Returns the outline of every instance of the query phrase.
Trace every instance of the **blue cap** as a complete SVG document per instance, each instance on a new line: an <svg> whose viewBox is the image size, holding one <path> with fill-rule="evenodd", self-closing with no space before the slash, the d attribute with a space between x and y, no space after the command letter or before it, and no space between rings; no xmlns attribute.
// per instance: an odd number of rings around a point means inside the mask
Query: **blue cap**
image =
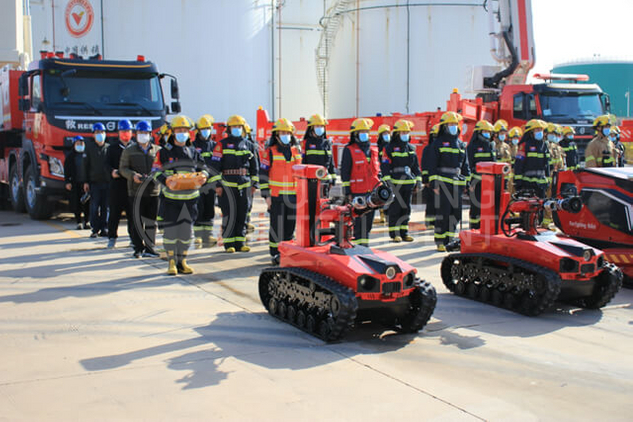
<svg viewBox="0 0 633 422"><path fill-rule="evenodd" d="M151 132L152 130L152 128L149 122L145 121L139 121L136 125L136 126L135 130L138 132Z"/></svg>
<svg viewBox="0 0 633 422"><path fill-rule="evenodd" d="M132 130L133 128L131 121L127 119L125 119L119 121L117 130L121 131L124 130Z"/></svg>
<svg viewBox="0 0 633 422"><path fill-rule="evenodd" d="M100 131L106 131L106 129L105 127L102 123L98 122L100 123L95 123L92 128L93 132Z"/></svg>
<svg viewBox="0 0 633 422"><path fill-rule="evenodd" d="M81 136L76 136L72 138L73 140L73 144L79 141L84 141L84 138Z"/></svg>

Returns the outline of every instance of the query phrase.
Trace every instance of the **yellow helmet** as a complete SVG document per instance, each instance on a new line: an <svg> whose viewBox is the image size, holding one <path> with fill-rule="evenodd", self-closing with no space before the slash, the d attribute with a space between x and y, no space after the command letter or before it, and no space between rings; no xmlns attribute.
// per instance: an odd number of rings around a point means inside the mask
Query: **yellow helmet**
<svg viewBox="0 0 633 422"><path fill-rule="evenodd" d="M520 127L516 127L516 126L511 129L510 130L508 134L509 138L519 137L520 138L523 134L523 133Z"/></svg>
<svg viewBox="0 0 633 422"><path fill-rule="evenodd" d="M384 132L390 132L391 130L390 126L386 124L383 124L379 126L378 131L378 135L382 134Z"/></svg>
<svg viewBox="0 0 633 422"><path fill-rule="evenodd" d="M617 126L612 126L611 128L611 132L617 135L621 133L620 128Z"/></svg>
<svg viewBox="0 0 633 422"><path fill-rule="evenodd" d="M307 121L307 127L314 126L326 126L329 122L320 115L321 114L313 114Z"/></svg>
<svg viewBox="0 0 633 422"><path fill-rule="evenodd" d="M544 130L548 133L552 133L561 134L562 131L561 126L554 123L548 123L547 126L548 127Z"/></svg>
<svg viewBox="0 0 633 422"><path fill-rule="evenodd" d="M192 123L191 119L186 116L182 115L176 115L172 120L170 125L172 129L180 128L184 128L191 129L192 127Z"/></svg>
<svg viewBox="0 0 633 422"><path fill-rule="evenodd" d="M439 124L434 124L436 125L433 125L430 131L430 134L436 136L437 136L439 132L440 126Z"/></svg>
<svg viewBox="0 0 633 422"><path fill-rule="evenodd" d="M233 126L244 126L247 124L245 119L241 116L237 115L231 115L227 120L226 124L228 127Z"/></svg>
<svg viewBox="0 0 633 422"><path fill-rule="evenodd" d="M352 133L356 131L360 131L365 130L369 131L373 125L373 121L371 119L363 118L358 118L353 121L350 130L351 134Z"/></svg>
<svg viewBox="0 0 633 422"><path fill-rule="evenodd" d="M160 135L164 135L166 134L169 136L171 133L171 129L169 125L169 124L166 123L162 125L159 130Z"/></svg>
<svg viewBox="0 0 633 422"><path fill-rule="evenodd" d="M506 120L500 119L496 121L494 125L494 132L497 133L503 131L508 131L508 123Z"/></svg>
<svg viewBox="0 0 633 422"><path fill-rule="evenodd" d="M524 129L525 133L529 132L529 131L537 129L541 129L545 130L548 126L547 123L542 120L538 119L531 119L525 124Z"/></svg>
<svg viewBox="0 0 633 422"><path fill-rule="evenodd" d="M285 118L281 118L275 122L272 129L272 132L281 131L294 132L295 128L292 122Z"/></svg>
<svg viewBox="0 0 633 422"><path fill-rule="evenodd" d="M412 121L401 119L395 122L393 129L393 132L406 132L411 131L414 125Z"/></svg>
<svg viewBox="0 0 633 422"><path fill-rule="evenodd" d="M564 126L562 129L562 135L564 136L570 134L575 134L575 130L572 127L568 126Z"/></svg>
<svg viewBox="0 0 633 422"><path fill-rule="evenodd" d="M439 125L451 124L453 123L458 124L463 118L462 116L455 112L450 111L442 114Z"/></svg>
<svg viewBox="0 0 633 422"><path fill-rule="evenodd" d="M214 122L214 118L209 114L204 114L206 115L201 116L196 123L196 128L199 129L211 128L212 127Z"/></svg>
<svg viewBox="0 0 633 422"><path fill-rule="evenodd" d="M246 134L250 134L252 130L251 126L247 123L245 123L244 128Z"/></svg>
<svg viewBox="0 0 633 422"><path fill-rule="evenodd" d="M492 124L486 120L481 120L476 123L474 130L475 132L480 131L488 131L493 132L494 128Z"/></svg>
<svg viewBox="0 0 633 422"><path fill-rule="evenodd" d="M594 121L592 126L595 127L600 127L604 126L611 125L611 120L609 116L610 115L602 115L597 117Z"/></svg>

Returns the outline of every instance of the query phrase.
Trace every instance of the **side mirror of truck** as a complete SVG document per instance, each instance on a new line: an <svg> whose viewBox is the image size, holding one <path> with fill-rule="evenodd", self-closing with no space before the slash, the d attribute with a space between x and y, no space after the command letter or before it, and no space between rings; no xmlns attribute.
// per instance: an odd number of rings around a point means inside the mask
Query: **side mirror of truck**
<svg viewBox="0 0 633 422"><path fill-rule="evenodd" d="M611 108L610 96L608 94L604 94L603 99L604 97L604 100L605 112L609 113Z"/></svg>
<svg viewBox="0 0 633 422"><path fill-rule="evenodd" d="M29 88L28 79L28 73L24 73L20 76L19 80L18 93L19 97L29 96L28 95Z"/></svg>
<svg viewBox="0 0 633 422"><path fill-rule="evenodd" d="M179 98L179 89L178 84L176 79L171 79L171 85L170 83L171 91L171 95L172 99L178 100Z"/></svg>
<svg viewBox="0 0 633 422"><path fill-rule="evenodd" d="M181 112L181 106L180 102L176 101L171 103L171 109L172 113L176 114Z"/></svg>

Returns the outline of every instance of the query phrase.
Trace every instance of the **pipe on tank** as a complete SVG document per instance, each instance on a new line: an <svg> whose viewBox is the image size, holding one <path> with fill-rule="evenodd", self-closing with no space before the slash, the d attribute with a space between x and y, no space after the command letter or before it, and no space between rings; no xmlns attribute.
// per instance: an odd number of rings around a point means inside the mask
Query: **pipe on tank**
<svg viewBox="0 0 633 422"><path fill-rule="evenodd" d="M484 78L484 87L489 88L498 88L500 82L505 78L510 75L515 71L519 64L518 56L515 48L510 37L509 31L503 31L503 38L510 53L511 53L512 61L509 66L505 69L497 73L491 77Z"/></svg>

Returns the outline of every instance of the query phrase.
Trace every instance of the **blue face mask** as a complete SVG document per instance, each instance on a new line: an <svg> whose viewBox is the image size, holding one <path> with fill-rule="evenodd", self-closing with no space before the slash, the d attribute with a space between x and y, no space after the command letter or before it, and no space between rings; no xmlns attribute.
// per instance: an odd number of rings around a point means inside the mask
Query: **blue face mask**
<svg viewBox="0 0 633 422"><path fill-rule="evenodd" d="M557 140L557 138L555 134L548 134L547 136L547 140L551 142L556 142Z"/></svg>
<svg viewBox="0 0 633 422"><path fill-rule="evenodd" d="M568 134L567 139L572 140L574 139L574 135L569 135Z"/></svg>
<svg viewBox="0 0 633 422"><path fill-rule="evenodd" d="M284 145L288 145L290 143L291 139L291 135L285 134L279 136L280 140Z"/></svg>
<svg viewBox="0 0 633 422"><path fill-rule="evenodd" d="M201 135L204 139L208 139L211 134L211 130L209 129L204 129L200 131Z"/></svg>
<svg viewBox="0 0 633 422"><path fill-rule="evenodd" d="M454 136L457 135L458 129L459 128L455 125L456 126L448 126L448 130L450 134L450 135Z"/></svg>
<svg viewBox="0 0 633 422"><path fill-rule="evenodd" d="M400 138L403 142L408 142L410 138L410 135L408 134L402 134L401 133Z"/></svg>
<svg viewBox="0 0 633 422"><path fill-rule="evenodd" d="M513 138L511 141L513 145L518 145L519 141L519 139L517 138Z"/></svg>
<svg viewBox="0 0 633 422"><path fill-rule="evenodd" d="M369 139L369 134L367 133L360 133L359 132L358 137L361 142L367 142Z"/></svg>
<svg viewBox="0 0 633 422"><path fill-rule="evenodd" d="M541 141L543 138L543 132L541 131L539 132L535 132L534 135L534 139L539 140L537 141Z"/></svg>
<svg viewBox="0 0 633 422"><path fill-rule="evenodd" d="M85 148L85 145L77 145L76 144L75 149L78 153L80 153L84 152Z"/></svg>
<svg viewBox="0 0 633 422"><path fill-rule="evenodd" d="M176 133L175 136L177 142L181 143L181 144L186 142L189 138L189 133L187 132L183 132L179 133Z"/></svg>
<svg viewBox="0 0 633 422"><path fill-rule="evenodd" d="M608 137L613 143L616 139L617 138L613 135L611 135Z"/></svg>
<svg viewBox="0 0 633 422"><path fill-rule="evenodd" d="M106 138L106 134L104 133L99 133L95 134L95 140L100 143L104 142Z"/></svg>
<svg viewBox="0 0 633 422"><path fill-rule="evenodd" d="M241 137L242 135L242 129L239 127L232 127L231 130L231 135L234 137Z"/></svg>
<svg viewBox="0 0 633 422"><path fill-rule="evenodd" d="M498 139L501 141L505 141L506 137L506 135L504 134L500 134L499 136L498 134Z"/></svg>
<svg viewBox="0 0 633 422"><path fill-rule="evenodd" d="M325 128L321 126L319 126L314 128L314 131L317 136L322 136L325 132Z"/></svg>
<svg viewBox="0 0 633 422"><path fill-rule="evenodd" d="M483 132L481 133L484 138L486 139L490 139L491 135L489 132Z"/></svg>
<svg viewBox="0 0 633 422"><path fill-rule="evenodd" d="M391 137L390 134L383 134L382 137L383 141L386 142L390 142Z"/></svg>
<svg viewBox="0 0 633 422"><path fill-rule="evenodd" d="M609 136L611 132L611 128L604 128L603 127L602 132L604 135L605 136Z"/></svg>

